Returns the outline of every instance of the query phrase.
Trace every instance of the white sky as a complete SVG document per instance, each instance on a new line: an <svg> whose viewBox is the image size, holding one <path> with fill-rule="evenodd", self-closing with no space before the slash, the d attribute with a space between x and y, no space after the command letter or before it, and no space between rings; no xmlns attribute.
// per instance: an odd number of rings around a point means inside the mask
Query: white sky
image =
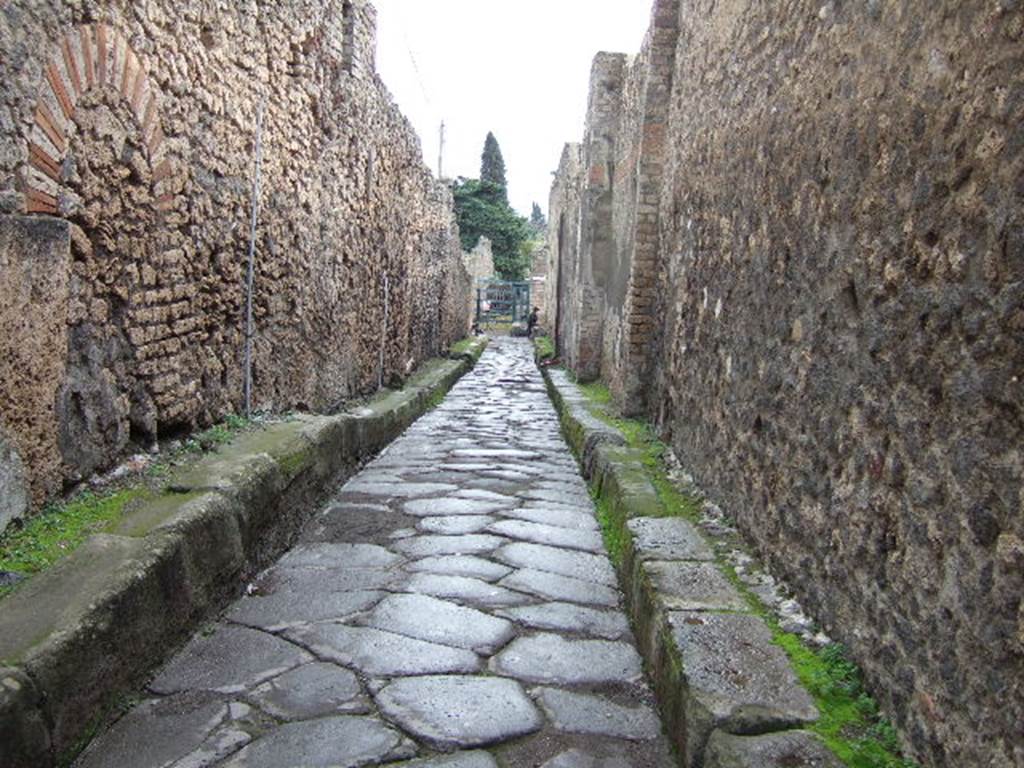
<svg viewBox="0 0 1024 768"><path fill-rule="evenodd" d="M437 174L440 120L446 123L445 177L478 177L481 153L487 131L492 131L498 139L506 165L511 205L526 216L535 200L546 213L552 171L556 170L564 143L582 138L591 60L599 50L637 53L647 28L652 3L647 0L373 0L378 12L377 69L400 107L419 133L427 165Z"/></svg>

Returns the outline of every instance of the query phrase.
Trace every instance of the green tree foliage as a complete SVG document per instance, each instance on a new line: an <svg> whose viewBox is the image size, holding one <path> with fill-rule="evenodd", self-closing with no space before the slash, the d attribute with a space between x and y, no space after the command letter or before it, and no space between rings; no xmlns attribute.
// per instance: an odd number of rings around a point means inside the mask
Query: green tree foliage
<svg viewBox="0 0 1024 768"><path fill-rule="evenodd" d="M507 200L507 192L506 169L500 148L496 139L492 133L488 131L481 159L480 181L490 183L500 188L502 196Z"/></svg>
<svg viewBox="0 0 1024 768"><path fill-rule="evenodd" d="M519 280L526 276L529 269L529 250L523 247L530 239L530 232L526 219L518 215L507 203L504 188L490 182L460 178L453 185L452 189L463 249L468 251L475 247L480 237L485 236L491 239L496 272L500 278L508 280Z"/></svg>

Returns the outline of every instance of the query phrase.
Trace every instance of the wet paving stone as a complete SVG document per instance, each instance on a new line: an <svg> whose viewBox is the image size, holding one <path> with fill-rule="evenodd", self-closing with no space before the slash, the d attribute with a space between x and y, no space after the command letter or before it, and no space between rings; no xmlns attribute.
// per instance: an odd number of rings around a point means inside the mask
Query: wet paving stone
<svg viewBox="0 0 1024 768"><path fill-rule="evenodd" d="M281 725L256 739L225 764L223 768L357 768L415 755L415 745L400 733L374 717L340 716Z"/></svg>
<svg viewBox="0 0 1024 768"><path fill-rule="evenodd" d="M483 608L490 608L522 605L533 601L530 596L506 584L497 585L477 579L458 576L449 576L433 574L417 574L411 578L406 588L409 592L429 595Z"/></svg>
<svg viewBox="0 0 1024 768"><path fill-rule="evenodd" d="M132 765L141 768L159 768L201 749L217 728L230 719L230 709L226 702L184 695L162 699L152 699L143 702L121 719L105 734L93 742L77 763L80 768L107 768L111 766ZM245 740L239 741L237 734L234 742L235 750L249 741L249 737L241 733Z"/></svg>
<svg viewBox="0 0 1024 768"><path fill-rule="evenodd" d="M356 676L350 671L328 663L315 662L298 668L282 675L260 686L253 691L249 700L265 712L278 719L290 721L342 714L364 714L370 711L370 704Z"/></svg>
<svg viewBox="0 0 1024 768"><path fill-rule="evenodd" d="M562 507L543 506L537 507L523 506L505 510L501 510L497 513L502 517L577 530L592 531L599 531L599 525L591 513Z"/></svg>
<svg viewBox="0 0 1024 768"><path fill-rule="evenodd" d="M373 628L344 626L339 624L320 624L287 631L286 636L322 659L355 669L367 676L383 677L463 672L468 673L477 671L481 666L479 657L471 651L433 643Z"/></svg>
<svg viewBox="0 0 1024 768"><path fill-rule="evenodd" d="M495 744L538 731L543 724L543 718L520 685L511 680L464 676L432 676L398 680L385 687L377 694L376 699L382 713L402 728L431 745L441 748L462 748Z"/></svg>
<svg viewBox="0 0 1024 768"><path fill-rule="evenodd" d="M499 549L495 554L496 559L511 566L544 571L613 587L617 585L617 578L610 561L606 556L530 543L517 542L509 544Z"/></svg>
<svg viewBox="0 0 1024 768"><path fill-rule="evenodd" d="M498 764L488 752L482 751L474 751L456 754L436 756L399 764L399 768L499 768Z"/></svg>
<svg viewBox="0 0 1024 768"><path fill-rule="evenodd" d="M431 517L424 518L416 525L419 531L426 533L445 535L456 535L477 533L496 521L494 517L474 515Z"/></svg>
<svg viewBox="0 0 1024 768"><path fill-rule="evenodd" d="M279 561L277 568L303 567L346 568L386 568L402 562L403 558L382 547L370 544L346 543L322 543L303 545L295 548Z"/></svg>
<svg viewBox="0 0 1024 768"><path fill-rule="evenodd" d="M579 531L537 523L514 520L504 520L491 526L488 531L513 539L554 546L600 553L605 551L599 531Z"/></svg>
<svg viewBox="0 0 1024 768"><path fill-rule="evenodd" d="M458 555L454 556L436 556L414 561L406 569L413 572L423 572L454 576L462 576L481 579L488 581L497 581L510 573L512 569L498 563L479 557L471 555Z"/></svg>
<svg viewBox="0 0 1024 768"><path fill-rule="evenodd" d="M381 602L366 621L367 625L415 638L489 655L502 646L513 636L514 630L511 622L474 609L461 606L424 595L393 595Z"/></svg>
<svg viewBox="0 0 1024 768"><path fill-rule="evenodd" d="M431 556L487 553L508 542L505 538L492 535L480 534L469 534L456 536L426 535L404 540L395 545L395 549L411 557L427 557Z"/></svg>
<svg viewBox="0 0 1024 768"><path fill-rule="evenodd" d="M298 625L331 620L343 620L371 608L385 597L385 593L378 591L331 592L307 592L288 589L277 591L267 596L253 596L242 598L224 616L230 621L270 632L278 632Z"/></svg>
<svg viewBox="0 0 1024 768"><path fill-rule="evenodd" d="M533 683L572 684L630 683L641 678L641 660L634 647L630 643L601 640L567 640L556 634L547 633L517 639L491 660L491 669L498 674Z"/></svg>
<svg viewBox="0 0 1024 768"><path fill-rule="evenodd" d="M502 610L498 613L527 627L576 634L582 634L612 640L621 638L629 633L629 624L624 614L620 611L609 611L563 602L549 602L536 605Z"/></svg>
<svg viewBox="0 0 1024 768"><path fill-rule="evenodd" d="M476 516L489 515L510 506L510 503L497 503L492 500L486 500L451 497L443 497L435 499L423 499L411 501L404 504L403 509L406 514L421 517L452 516L459 515Z"/></svg>
<svg viewBox="0 0 1024 768"><path fill-rule="evenodd" d="M562 601L616 608L619 604L619 594L617 590L592 582L539 570L520 569L499 582L499 586L515 590L549 600Z"/></svg>
<svg viewBox="0 0 1024 768"><path fill-rule="evenodd" d="M627 707L616 704L596 695L578 693L554 688L543 688L536 691L536 698L554 726L561 730L579 733L594 734L636 741L655 739L661 732L661 724L656 713L650 707Z"/></svg>
<svg viewBox="0 0 1024 768"><path fill-rule="evenodd" d="M296 646L270 634L249 628L219 624L211 633L198 635L176 656L163 669L149 687L154 693L168 694L191 690L240 693L300 665L313 660L310 655Z"/></svg>

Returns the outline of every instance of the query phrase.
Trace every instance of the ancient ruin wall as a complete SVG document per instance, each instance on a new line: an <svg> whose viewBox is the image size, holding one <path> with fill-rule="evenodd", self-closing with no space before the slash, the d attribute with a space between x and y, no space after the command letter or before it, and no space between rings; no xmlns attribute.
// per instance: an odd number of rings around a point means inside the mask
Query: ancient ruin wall
<svg viewBox="0 0 1024 768"><path fill-rule="evenodd" d="M650 408L685 463L737 521L776 572L786 577L835 637L849 644L915 754L925 765L1024 766L1024 491L1021 447L1024 441L1024 14L1021 3L972 0L754 3L743 0L693 0L682 7L661 220L663 337L656 351L657 377Z"/></svg>
<svg viewBox="0 0 1024 768"><path fill-rule="evenodd" d="M240 406L243 292L257 114L265 101L261 202L256 251L254 369L256 407L328 409L346 398L400 379L413 365L465 334L469 289L454 233L450 194L435 182L421 162L418 140L374 72L375 12L365 0L291 0L285 3L214 4L203 0L69 4L55 0L17 0L0 9L0 213L53 216L71 224L71 261L65 317L68 338L53 416L59 427L60 475L67 481L108 466L132 441L142 443L216 420ZM5 411L2 425L27 445L43 440L37 428ZM22 398L17 382L3 381L5 399ZM49 478L55 467L44 461L31 472ZM54 308L43 302L33 307L39 318Z"/></svg>
<svg viewBox="0 0 1024 768"><path fill-rule="evenodd" d="M580 144L568 144L564 147L558 169L555 174L549 199L548 218L549 259L546 302L552 314L550 325L558 355L569 364L575 359L576 308L578 304L577 277L580 268L579 229L582 201L583 172L581 148Z"/></svg>

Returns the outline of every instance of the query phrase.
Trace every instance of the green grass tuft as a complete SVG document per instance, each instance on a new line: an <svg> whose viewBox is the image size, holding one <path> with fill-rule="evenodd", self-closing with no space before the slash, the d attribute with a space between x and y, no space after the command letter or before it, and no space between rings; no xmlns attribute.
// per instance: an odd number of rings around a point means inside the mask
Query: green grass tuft
<svg viewBox="0 0 1024 768"><path fill-rule="evenodd" d="M555 358L556 352L553 341L549 336L539 336L534 339L535 355L537 360L541 362Z"/></svg>
<svg viewBox="0 0 1024 768"><path fill-rule="evenodd" d="M452 345L449 351L449 357L456 357L468 354L476 340L472 338L465 338Z"/></svg>
<svg viewBox="0 0 1024 768"><path fill-rule="evenodd" d="M146 479L159 478L167 474L172 462L195 454L199 454L230 442L237 433L252 426L252 421L230 414L224 422L190 437L179 450L147 468L144 477L127 486L113 487L100 492L85 491L68 500L50 503L37 515L28 519L17 529L11 527L0 536L0 569L30 576L44 570L72 552L91 535L110 531L123 518L127 505L135 500L148 498L154 493L145 483ZM0 599L15 590L15 587L0 587Z"/></svg>
<svg viewBox="0 0 1024 768"><path fill-rule="evenodd" d="M628 535L624 518L617 514L607 497L602 495L593 495L597 516L606 550L616 567L622 564L628 541Z"/></svg>
<svg viewBox="0 0 1024 768"><path fill-rule="evenodd" d="M123 490L114 490L104 493L84 492L69 502L50 504L38 515L28 520L22 528L5 532L0 538L0 569L28 575L38 573L67 555L92 534L107 531L121 518L128 503L147 494L143 487ZM0 591L0 596L4 595L8 590Z"/></svg>
<svg viewBox="0 0 1024 768"><path fill-rule="evenodd" d="M592 413L606 423L618 430L624 437L628 446L638 452L642 463L657 493L662 509L662 516L680 516L695 522L699 517L700 505L699 499L678 489L668 476L664 461L667 446L658 438L649 424L640 420L617 417L611 413L612 395L606 385L600 382L577 385L593 406Z"/></svg>

